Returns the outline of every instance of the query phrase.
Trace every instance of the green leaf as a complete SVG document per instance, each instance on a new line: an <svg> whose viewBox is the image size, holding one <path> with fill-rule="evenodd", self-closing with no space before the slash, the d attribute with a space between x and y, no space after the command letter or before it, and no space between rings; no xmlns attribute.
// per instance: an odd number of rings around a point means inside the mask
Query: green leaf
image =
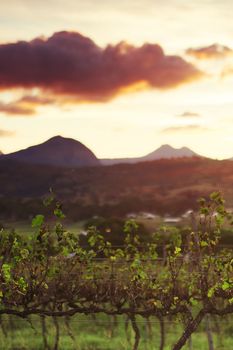
<svg viewBox="0 0 233 350"><path fill-rule="evenodd" d="M231 286L229 285L231 284L226 281L224 281L224 282L221 287L222 287L222 291L223 289L224 291L230 288Z"/></svg>
<svg viewBox="0 0 233 350"><path fill-rule="evenodd" d="M46 289L50 288L49 287L47 283L45 282L42 283L42 287L44 287Z"/></svg>
<svg viewBox="0 0 233 350"><path fill-rule="evenodd" d="M27 259L29 255L29 253L28 249L22 249L20 252L21 256L23 259Z"/></svg>
<svg viewBox="0 0 233 350"><path fill-rule="evenodd" d="M159 309L163 307L163 306L160 300L155 300L153 303L155 307L159 308Z"/></svg>
<svg viewBox="0 0 233 350"><path fill-rule="evenodd" d="M32 226L33 228L40 227L41 227L44 222L44 215L39 214L35 216L32 220Z"/></svg>
<svg viewBox="0 0 233 350"><path fill-rule="evenodd" d="M181 248L180 247L176 247L175 250L175 255L177 255L181 252Z"/></svg>
<svg viewBox="0 0 233 350"><path fill-rule="evenodd" d="M200 213L206 216L210 214L209 209L207 207L203 207L201 208L200 209Z"/></svg>
<svg viewBox="0 0 233 350"><path fill-rule="evenodd" d="M190 298L190 302L192 306L196 306L198 304L197 300L192 297Z"/></svg>
<svg viewBox="0 0 233 350"><path fill-rule="evenodd" d="M21 277L19 278L17 283L21 291L21 292L26 293L28 285L27 284L24 278L25 277Z"/></svg>
<svg viewBox="0 0 233 350"><path fill-rule="evenodd" d="M68 256L69 255L69 251L68 247L63 247L62 252L63 257L64 256Z"/></svg>
<svg viewBox="0 0 233 350"><path fill-rule="evenodd" d="M2 266L2 270L3 276L6 282L9 283L11 280L11 266L9 264L5 263Z"/></svg>
<svg viewBox="0 0 233 350"><path fill-rule="evenodd" d="M215 289L215 287L213 287L209 289L207 294L208 298L211 298L213 296Z"/></svg>
<svg viewBox="0 0 233 350"><path fill-rule="evenodd" d="M52 190L52 188L50 188L50 195L46 197L43 201L44 206L46 207L50 206L52 202L53 202L55 198L54 194Z"/></svg>
<svg viewBox="0 0 233 350"><path fill-rule="evenodd" d="M206 202L205 197L204 199L203 197L198 200L198 201L201 206L204 206Z"/></svg>
<svg viewBox="0 0 233 350"><path fill-rule="evenodd" d="M212 192L210 195L210 199L213 200L219 200L217 199L221 198L221 196L219 192Z"/></svg>
<svg viewBox="0 0 233 350"><path fill-rule="evenodd" d="M204 247L208 246L208 243L206 241L202 240L200 243L201 248L202 247Z"/></svg>
<svg viewBox="0 0 233 350"><path fill-rule="evenodd" d="M61 209L59 208L55 208L54 211L54 215L58 218L62 219L66 217L65 216Z"/></svg>

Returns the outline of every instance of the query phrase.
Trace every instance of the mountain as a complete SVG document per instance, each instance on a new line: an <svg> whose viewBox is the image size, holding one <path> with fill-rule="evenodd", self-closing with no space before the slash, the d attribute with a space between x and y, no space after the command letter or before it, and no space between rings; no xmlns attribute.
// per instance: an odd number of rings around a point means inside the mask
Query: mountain
<svg viewBox="0 0 233 350"><path fill-rule="evenodd" d="M167 145L163 145L156 150L152 152L145 156L136 158L130 158L108 159L101 159L101 163L104 165L110 165L123 163L127 163L132 164L147 161L151 161L161 159L181 158L182 157L201 157L196 153L194 152L190 149L186 147L178 148L173 148L172 146L165 144Z"/></svg>
<svg viewBox="0 0 233 350"><path fill-rule="evenodd" d="M188 148L187 147L177 148L173 148L172 146L165 144L167 145L163 145L159 148L153 152L149 154L144 157L143 156L144 160L148 160L167 159L172 158L189 157L198 156L198 154L197 154Z"/></svg>
<svg viewBox="0 0 233 350"><path fill-rule="evenodd" d="M100 161L96 157L93 152L81 143L80 142L70 138L65 138L60 136L56 136L43 143L35 146L9 154L1 156L1 160L14 160L27 163L36 164L44 164L57 166L72 167L77 167L96 166L100 165Z"/></svg>
<svg viewBox="0 0 233 350"><path fill-rule="evenodd" d="M104 165L125 164L131 164L162 159L166 159L186 157L201 157L187 147L175 148L169 145L163 145L156 150L143 157L131 158L102 159L98 159L91 150L77 140L60 136L56 136L43 143L9 154L2 154L0 150L0 156L1 160L14 160L31 164L41 164L57 166L74 167L80 167Z"/></svg>

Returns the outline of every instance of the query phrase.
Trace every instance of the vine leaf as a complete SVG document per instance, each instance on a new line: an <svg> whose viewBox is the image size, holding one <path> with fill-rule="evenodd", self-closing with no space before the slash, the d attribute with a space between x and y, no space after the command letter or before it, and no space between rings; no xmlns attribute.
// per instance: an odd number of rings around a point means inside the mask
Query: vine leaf
<svg viewBox="0 0 233 350"><path fill-rule="evenodd" d="M44 215L39 214L35 216L32 220L32 226L33 228L40 227L41 227L44 222Z"/></svg>

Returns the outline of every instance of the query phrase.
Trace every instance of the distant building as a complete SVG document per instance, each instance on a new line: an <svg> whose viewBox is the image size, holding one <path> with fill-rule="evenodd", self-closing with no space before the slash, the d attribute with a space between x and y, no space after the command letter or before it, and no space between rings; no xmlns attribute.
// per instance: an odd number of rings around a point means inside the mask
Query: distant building
<svg viewBox="0 0 233 350"><path fill-rule="evenodd" d="M158 216L152 213L148 212L141 212L139 213L131 213L127 214L126 218L127 217L129 219L137 219L135 218L142 219L146 219L150 220L158 218Z"/></svg>
<svg viewBox="0 0 233 350"><path fill-rule="evenodd" d="M136 213L130 213L126 215L126 218L129 219L134 219L138 216L137 215Z"/></svg>
<svg viewBox="0 0 233 350"><path fill-rule="evenodd" d="M164 223L168 224L172 224L179 223L181 221L181 217L172 217L168 216L164 218Z"/></svg>
<svg viewBox="0 0 233 350"><path fill-rule="evenodd" d="M187 210L182 216L184 218L188 218L195 212L191 209Z"/></svg>
<svg viewBox="0 0 233 350"><path fill-rule="evenodd" d="M87 236L88 232L87 230L83 230L80 232L80 236L81 235Z"/></svg>
<svg viewBox="0 0 233 350"><path fill-rule="evenodd" d="M142 215L141 216L146 219L153 220L151 219L156 219L157 217L158 216L154 214L149 212L144 212L140 214Z"/></svg>

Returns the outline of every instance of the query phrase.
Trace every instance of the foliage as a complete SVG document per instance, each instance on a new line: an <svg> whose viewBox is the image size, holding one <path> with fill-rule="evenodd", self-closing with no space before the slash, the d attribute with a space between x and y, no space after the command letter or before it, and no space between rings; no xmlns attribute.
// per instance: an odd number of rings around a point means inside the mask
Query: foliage
<svg viewBox="0 0 233 350"><path fill-rule="evenodd" d="M138 234L138 225L133 221L126 222L124 228L124 246L114 247L95 226L90 227L88 234L88 247L80 246L79 237L67 231L61 222L64 217L61 204L57 202L54 196L47 202L57 219L56 224L48 224L42 215L37 215L32 221L35 232L31 239L20 236L15 232L0 231L0 278L1 302L0 315L13 315L26 318L32 315L49 316L53 318L56 331L56 348L58 348L59 328L57 317L70 317L81 313L88 314L125 315L129 320L135 333L134 350L138 349L140 334L136 317L140 316L146 319L157 317L161 323L168 317L181 320L184 325L183 333L173 346L173 350L180 350L207 314L223 316L233 313L233 258L231 250L222 250L218 247L221 236L221 226L225 220L232 220L231 215L224 209L224 202L219 193L213 193L209 200L201 199L199 217L194 220L193 229L185 238L176 229L166 245L163 256L159 255L156 239L152 242L142 242Z"/></svg>

